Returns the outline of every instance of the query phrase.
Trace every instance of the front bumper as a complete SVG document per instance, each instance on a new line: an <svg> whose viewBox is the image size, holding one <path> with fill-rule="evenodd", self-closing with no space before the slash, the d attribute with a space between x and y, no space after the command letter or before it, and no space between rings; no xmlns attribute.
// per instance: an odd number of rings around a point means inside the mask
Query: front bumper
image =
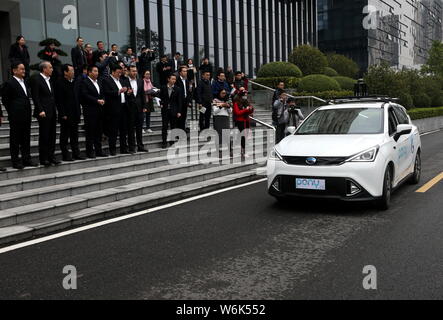
<svg viewBox="0 0 443 320"><path fill-rule="evenodd" d="M350 162L335 166L301 166L288 164L283 161L269 160L267 168L268 180L268 190L271 195L278 197L292 196L337 199L348 201L362 201L378 199L383 195L383 181L385 168L384 161L380 155L375 162L355 163ZM296 189L295 178L321 179L326 181L326 190L312 190ZM350 191L350 185L352 184L361 190L353 195ZM278 191L275 187L275 183L278 179L279 186Z"/></svg>

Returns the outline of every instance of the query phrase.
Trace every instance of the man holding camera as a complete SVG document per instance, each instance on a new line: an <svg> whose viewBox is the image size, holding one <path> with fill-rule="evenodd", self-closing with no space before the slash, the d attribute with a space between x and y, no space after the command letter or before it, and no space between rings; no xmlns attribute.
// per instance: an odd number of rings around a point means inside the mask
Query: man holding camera
<svg viewBox="0 0 443 320"><path fill-rule="evenodd" d="M286 92L283 89L280 93L279 98L274 102L273 107L272 120L273 118L273 124L276 128L276 144L277 144L286 137L286 130L291 123L294 127L298 127L300 121L305 119L300 109L296 108L296 102L294 98L288 96Z"/></svg>

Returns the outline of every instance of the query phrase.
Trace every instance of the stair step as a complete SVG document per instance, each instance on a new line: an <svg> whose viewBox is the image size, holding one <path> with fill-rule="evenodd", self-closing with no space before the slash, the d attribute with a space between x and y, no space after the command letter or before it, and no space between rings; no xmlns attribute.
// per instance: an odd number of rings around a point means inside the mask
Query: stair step
<svg viewBox="0 0 443 320"><path fill-rule="evenodd" d="M51 216L66 212L70 212L117 201L136 196L151 193L176 187L191 183L213 179L225 175L237 173L245 170L254 168L257 164L238 164L220 165L195 171L177 174L173 176L159 178L147 181L138 182L97 191L90 192L78 195L65 197L61 199L52 200L23 206L6 209L0 212L0 227L4 227ZM258 159L258 162L263 161L266 159Z"/></svg>
<svg viewBox="0 0 443 320"><path fill-rule="evenodd" d="M198 182L174 188L164 191L160 191L145 195L138 196L126 199L126 200L79 210L71 213L63 213L59 215L34 221L12 226L0 228L0 245L4 246L9 243L26 240L59 231L126 214L149 208L178 200L213 191L218 189L236 185L259 179L261 177L256 175L255 170L251 170L224 176L220 178Z"/></svg>

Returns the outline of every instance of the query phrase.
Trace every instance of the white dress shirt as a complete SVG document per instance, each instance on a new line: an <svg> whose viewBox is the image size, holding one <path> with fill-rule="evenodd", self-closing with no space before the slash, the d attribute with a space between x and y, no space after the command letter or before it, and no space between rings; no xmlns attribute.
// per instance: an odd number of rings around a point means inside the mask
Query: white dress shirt
<svg viewBox="0 0 443 320"><path fill-rule="evenodd" d="M50 77L47 77L42 73L39 74L42 76L46 83L51 93L52 93L52 90L50 82Z"/></svg>
<svg viewBox="0 0 443 320"><path fill-rule="evenodd" d="M117 79L112 76L111 77L114 81L120 91L122 88L122 86L119 79ZM121 98L121 102L122 104L126 103L126 101L125 94L123 93L120 94Z"/></svg>
<svg viewBox="0 0 443 320"><path fill-rule="evenodd" d="M13 77L18 81L26 95L27 97L28 95L24 79L21 79L15 76Z"/></svg>
<svg viewBox="0 0 443 320"><path fill-rule="evenodd" d="M131 79L130 77L129 81L130 80L131 87L133 91L135 97L137 97L138 90L138 86L137 79Z"/></svg>
<svg viewBox="0 0 443 320"><path fill-rule="evenodd" d="M89 80L92 82L96 89L99 95L100 95L100 88L98 84L98 81L96 80L94 80L88 76Z"/></svg>
<svg viewBox="0 0 443 320"><path fill-rule="evenodd" d="M182 83L183 83L184 93L185 98L187 98L187 92L186 79L185 79L180 76Z"/></svg>

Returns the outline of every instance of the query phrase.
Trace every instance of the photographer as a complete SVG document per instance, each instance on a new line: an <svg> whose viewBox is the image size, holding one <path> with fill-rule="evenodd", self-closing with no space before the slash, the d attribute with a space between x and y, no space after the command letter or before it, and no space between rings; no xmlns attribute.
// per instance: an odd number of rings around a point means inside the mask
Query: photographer
<svg viewBox="0 0 443 320"><path fill-rule="evenodd" d="M250 128L250 117L254 112L254 108L250 104L248 98L248 91L243 87L239 89L239 92L234 99L233 109L234 119L235 126L242 132ZM243 158L248 156L246 153L246 140L244 136L243 136L241 141L242 155Z"/></svg>
<svg viewBox="0 0 443 320"><path fill-rule="evenodd" d="M219 150L219 146L221 146L223 142L223 137L227 132L227 136L224 141L228 141L229 137L230 123L230 116L232 112L232 105L229 98L228 91L224 89L219 92L218 97L213 100L212 108L214 119L214 128L217 132L219 137L219 142L217 146L217 150ZM230 145L228 142L228 146Z"/></svg>
<svg viewBox="0 0 443 320"><path fill-rule="evenodd" d="M300 120L304 120L304 117L300 110L301 109L296 108L296 102L294 98L288 97L285 91L281 91L278 100L275 101L273 107L272 120L273 118L273 124L276 128L276 144L280 143L284 139L286 135L286 128L290 125L297 127L300 121Z"/></svg>
<svg viewBox="0 0 443 320"><path fill-rule="evenodd" d="M305 118L300 109L296 107L296 102L295 98L291 97L287 98L287 103L289 115L289 124L287 125L297 128L302 120L306 119Z"/></svg>

